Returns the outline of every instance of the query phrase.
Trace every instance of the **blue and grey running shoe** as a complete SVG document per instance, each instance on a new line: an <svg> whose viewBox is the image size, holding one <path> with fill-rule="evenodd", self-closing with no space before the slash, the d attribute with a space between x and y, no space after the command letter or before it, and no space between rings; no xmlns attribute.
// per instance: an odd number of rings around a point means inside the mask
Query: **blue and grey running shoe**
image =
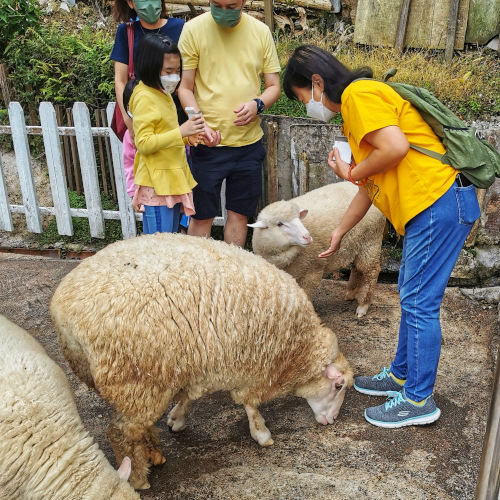
<svg viewBox="0 0 500 500"><path fill-rule="evenodd" d="M432 395L428 397L423 405L417 405L409 401L406 397L404 389L399 392L389 392L388 399L384 404L374 407L369 408L365 410L365 417L368 422L376 426L387 428L397 428L412 425L420 425L429 424L435 421L440 417L441 411L436 405Z"/></svg>
<svg viewBox="0 0 500 500"><path fill-rule="evenodd" d="M354 380L354 388L359 392L370 395L379 396L387 396L390 391L400 391L403 387L403 385L398 383L391 375L389 369L385 367L383 367L382 371L378 374L372 377L362 376L356 377Z"/></svg>

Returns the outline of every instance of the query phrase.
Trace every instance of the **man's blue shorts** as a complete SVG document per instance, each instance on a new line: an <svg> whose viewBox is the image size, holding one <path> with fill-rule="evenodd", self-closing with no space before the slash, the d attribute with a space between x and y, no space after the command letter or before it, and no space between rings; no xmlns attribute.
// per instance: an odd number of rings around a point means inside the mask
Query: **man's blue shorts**
<svg viewBox="0 0 500 500"><path fill-rule="evenodd" d="M198 183L193 190L193 196L196 213L193 218L201 220L212 218L220 214L220 193L222 182L226 178L226 209L250 217L255 215L256 207L262 191L262 162L266 153L261 140L253 144L239 147L222 146L218 147L208 147L201 145L190 149L192 164L191 168L193 176Z"/></svg>

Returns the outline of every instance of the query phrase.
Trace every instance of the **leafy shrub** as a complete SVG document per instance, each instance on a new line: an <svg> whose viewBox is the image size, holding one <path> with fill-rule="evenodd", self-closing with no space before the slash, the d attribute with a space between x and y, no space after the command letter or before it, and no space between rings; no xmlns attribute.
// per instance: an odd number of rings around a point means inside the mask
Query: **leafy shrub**
<svg viewBox="0 0 500 500"><path fill-rule="evenodd" d="M106 30L93 30L91 26L85 26L78 32L70 32L58 22L35 29L29 28L26 33L10 43L6 50L9 62L9 71L12 81L15 98L23 104L32 103L37 107L42 100L69 105L76 101L82 101L93 107L104 107L110 100L114 100L113 68L109 58L113 42L111 35Z"/></svg>
<svg viewBox="0 0 500 500"><path fill-rule="evenodd" d="M20 34L25 32L29 27L38 28L40 25L41 14L37 0L0 0L0 53L3 54L8 44Z"/></svg>

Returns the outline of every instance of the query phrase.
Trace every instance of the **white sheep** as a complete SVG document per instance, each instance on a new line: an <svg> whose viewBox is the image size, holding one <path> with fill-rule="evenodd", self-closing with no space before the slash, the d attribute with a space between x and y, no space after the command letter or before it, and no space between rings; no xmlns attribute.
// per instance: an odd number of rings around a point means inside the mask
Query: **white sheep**
<svg viewBox="0 0 500 500"><path fill-rule="evenodd" d="M359 188L348 182L340 182L327 185L290 200L275 202L265 207L259 214L255 223L247 225L254 228L252 243L253 251L279 268L284 270L293 276L311 299L324 274L352 266L346 294L347 300L357 299L358 305L356 314L359 319L368 311L380 270L380 259L381 247L385 226L385 218L377 208L371 206L364 218L344 236L339 251L327 258L318 258L318 254L329 248L331 232L338 224ZM307 215L307 221L304 225L301 221Z"/></svg>
<svg viewBox="0 0 500 500"><path fill-rule="evenodd" d="M293 278L252 253L222 242L176 234L162 233L116 242L81 263L62 280L51 301L50 308L64 355L79 378L98 391L116 410L107 431L117 459L127 454L132 460L131 483L138 489L149 488L147 473L150 465L164 462L154 424L166 410L171 400L178 403L169 414L168 423L174 432L185 428L185 415L192 400L219 390L229 390L235 402L244 405L248 417L251 436L262 446L273 445L271 435L257 408L261 402L290 393L306 398L313 410L317 421L323 424L333 423L342 403L346 387L352 383L352 371L338 348L336 335L329 329L322 325L309 300Z"/></svg>
<svg viewBox="0 0 500 500"><path fill-rule="evenodd" d="M69 384L63 371L46 353L39 343L25 331L0 314L0 499L49 500L116 500L141 499L126 481L130 472L130 459L124 460L118 471L113 469L96 443L84 428L79 416Z"/></svg>

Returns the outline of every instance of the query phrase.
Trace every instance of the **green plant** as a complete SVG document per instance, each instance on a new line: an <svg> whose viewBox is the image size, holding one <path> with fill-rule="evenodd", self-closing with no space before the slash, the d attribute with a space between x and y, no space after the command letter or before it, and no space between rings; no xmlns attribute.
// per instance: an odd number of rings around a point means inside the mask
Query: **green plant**
<svg viewBox="0 0 500 500"><path fill-rule="evenodd" d="M110 100L114 100L113 70L109 58L113 41L112 36L105 30L95 30L90 26L85 26L77 33L68 32L65 27L58 23L53 23L48 26L43 26L38 29L29 28L22 36L8 45L6 52L9 59L9 70L16 99L26 106L29 102L37 106L42 101L49 101L70 106L75 101L82 101L93 107L104 107Z"/></svg>
<svg viewBox="0 0 500 500"><path fill-rule="evenodd" d="M91 238L88 219L81 217L72 217L74 234L72 236L63 236L58 234L57 230L57 226L55 218L51 219L45 231L38 236L39 243L43 245L52 245L59 242L66 244L79 244L90 245L98 249L102 248L110 243L122 239L121 223L117 220L105 220L105 239ZM79 194L74 191L68 190L68 195L71 208L86 208L85 198L83 194ZM101 202L104 210L118 210L118 204L109 196L101 194Z"/></svg>
<svg viewBox="0 0 500 500"><path fill-rule="evenodd" d="M36 29L40 26L41 12L39 6L38 0L0 0L0 53L3 54L8 44L20 34L25 32L28 28L32 27Z"/></svg>

